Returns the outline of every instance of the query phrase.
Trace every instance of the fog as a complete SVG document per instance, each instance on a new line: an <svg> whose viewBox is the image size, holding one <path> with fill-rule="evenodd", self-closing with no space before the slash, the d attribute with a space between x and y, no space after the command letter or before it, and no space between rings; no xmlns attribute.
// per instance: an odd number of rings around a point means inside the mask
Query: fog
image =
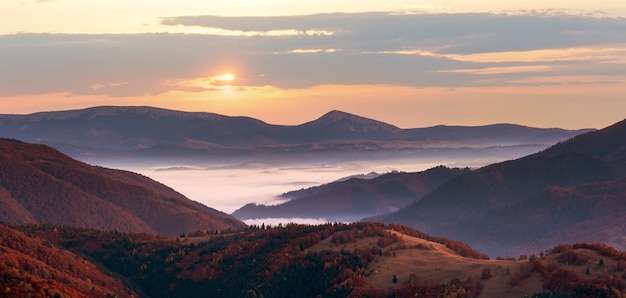
<svg viewBox="0 0 626 298"><path fill-rule="evenodd" d="M421 171L439 165L438 163L412 163L380 164L373 162L344 162L342 163L300 164L289 166L278 166L270 164L260 163L247 164L247 167L237 167L237 165L224 165L220 166L208 165L203 167L181 164L168 164L156 166L141 166L133 165L124 169L142 174L171 187L193 200L227 213L231 213L248 203L271 205L278 204L284 201L278 196L284 192L306 188L334 181L348 176L373 172L384 173L395 171Z"/></svg>
<svg viewBox="0 0 626 298"><path fill-rule="evenodd" d="M285 192L306 188L330 182L350 176L375 172L382 174L394 171L415 172L441 165L452 167L478 167L492 163L519 157L539 151L541 148L530 146L528 147L503 147L475 150L470 152L461 150L434 151L418 155L388 158L359 159L355 157L333 157L312 159L308 158L292 159L259 156L241 157L235 159L227 160L179 158L175 160L164 158L152 158L125 160L91 160L87 162L108 167L128 170L147 176L172 188L193 200L229 214L249 203L271 205L285 202L278 196ZM248 224L271 224L295 222L302 223L325 223L326 219L265 219L249 220Z"/></svg>
<svg viewBox="0 0 626 298"><path fill-rule="evenodd" d="M290 223L294 223L310 225L318 225L328 223L327 219L321 218L262 218L258 219L252 219L244 220L245 223L249 225L259 225L257 226L266 225L276 226L280 224L285 225Z"/></svg>

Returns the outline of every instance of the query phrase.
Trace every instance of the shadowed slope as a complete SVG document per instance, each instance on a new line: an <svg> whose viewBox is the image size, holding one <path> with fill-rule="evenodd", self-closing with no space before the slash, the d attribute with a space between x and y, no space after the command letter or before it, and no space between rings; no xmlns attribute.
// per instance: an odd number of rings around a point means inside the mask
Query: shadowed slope
<svg viewBox="0 0 626 298"><path fill-rule="evenodd" d="M626 250L626 233L623 229L626 225L626 219L623 215L626 210L626 177L618 179L606 182L595 183L574 187L548 187L524 201L461 223L449 229L456 231L460 241L471 241L475 244L477 249L493 255L497 252L504 255L512 256L534 252L562 243L573 243L583 240L591 242L609 242L618 249Z"/></svg>
<svg viewBox="0 0 626 298"><path fill-rule="evenodd" d="M581 135L535 154L518 159L490 165L452 179L426 196L420 201L396 212L376 218L376 220L406 224L437 234L453 238L465 239L470 245L485 247L491 245L495 248L498 241L496 235L488 234L492 227L484 226L489 220L483 219L482 224L471 220L489 214L504 220L496 215L503 211L518 219L500 228L508 227L509 232L515 230L522 234L530 233L526 224L529 219L523 219L518 215L513 215L516 211L527 212L529 217L533 211L540 211L542 203L548 209L553 200L559 201L562 197L556 188L540 193L547 186L570 187L591 183L597 183L618 179L626 173L625 152L626 144L626 121L622 121L605 129ZM527 210L516 209L522 202L533 197L537 209ZM557 209L551 209L554 217L569 217L567 209L560 209L553 205ZM476 237L465 236L460 226L472 226ZM586 234L573 234L574 238L567 238L568 241L586 241ZM624 232L614 230L610 235L604 235L603 241L618 236ZM594 228L598 233L616 222L610 222L604 228L595 224ZM550 233L545 229L541 229L546 233L534 237L549 237ZM499 254L503 252L493 250L489 252ZM602 190L598 190L599 197L604 194ZM505 235L506 231L501 229L500 234ZM622 208L620 204L615 208Z"/></svg>
<svg viewBox="0 0 626 298"><path fill-rule="evenodd" d="M235 211L233 215L241 219L292 217L309 218L324 218L329 221L355 221L366 216L370 216L396 210L418 200L444 182L462 173L469 171L469 169L452 169L441 166L424 171L415 173L390 173L368 180L354 178L344 181L335 182L303 190L290 192L281 196L291 200L283 204L272 206L249 204Z"/></svg>

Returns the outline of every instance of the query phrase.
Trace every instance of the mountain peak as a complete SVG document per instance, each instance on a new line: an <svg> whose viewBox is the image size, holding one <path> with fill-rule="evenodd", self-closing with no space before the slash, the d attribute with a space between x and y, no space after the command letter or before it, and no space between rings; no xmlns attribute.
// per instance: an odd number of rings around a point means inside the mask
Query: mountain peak
<svg viewBox="0 0 626 298"><path fill-rule="evenodd" d="M346 123L350 123L354 125L374 127L379 127L377 128L392 131L399 130L399 128L393 125L387 123L353 114L338 110L333 110L323 115L319 118L313 121L304 124L307 125L307 124L322 125L335 124L341 122Z"/></svg>
<svg viewBox="0 0 626 298"><path fill-rule="evenodd" d="M305 130L310 130L310 134L321 135L328 139L376 139L374 140L388 139L402 135L402 130L395 126L383 122L337 110L333 110L313 121L305 123L299 126Z"/></svg>
<svg viewBox="0 0 626 298"><path fill-rule="evenodd" d="M323 120L321 119L330 120L337 120L349 118L362 118L362 117L339 110L333 110L328 112L319 118L318 120Z"/></svg>

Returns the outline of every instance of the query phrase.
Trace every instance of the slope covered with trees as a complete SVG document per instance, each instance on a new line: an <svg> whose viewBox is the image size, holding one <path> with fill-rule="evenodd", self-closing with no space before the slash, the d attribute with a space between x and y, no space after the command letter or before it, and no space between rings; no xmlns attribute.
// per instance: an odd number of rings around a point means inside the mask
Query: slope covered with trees
<svg viewBox="0 0 626 298"><path fill-rule="evenodd" d="M122 281L110 276L94 264L69 251L55 247L48 242L28 235L4 225L0 224L0 296L5 297L130 297L136 293L124 286Z"/></svg>
<svg viewBox="0 0 626 298"><path fill-rule="evenodd" d="M133 173L91 166L72 159L52 148L42 145L35 145L9 140L0 140L0 205L4 207L0 213L0 221L12 223L50 223L131 232L145 232L172 235L198 230L219 230L244 228L245 224L230 216L201 205L188 199L171 189L148 178Z"/></svg>
<svg viewBox="0 0 626 298"><path fill-rule="evenodd" d="M364 217L395 211L421 198L443 183L458 175L469 171L469 169L448 168L440 166L425 171L413 173L390 173L371 179L362 179L354 178L343 181L339 181L311 188L285 193L281 197L290 200L285 203L270 206L251 204L245 206L235 211L233 215L241 219L268 218L324 218L329 221L356 221Z"/></svg>
<svg viewBox="0 0 626 298"><path fill-rule="evenodd" d="M474 246L493 247L491 254L506 254L505 250L495 250L499 247L515 247L522 242L516 241L505 245L498 239L496 229L501 234L509 234L505 239L513 240L510 232L515 231L519 235L532 235L527 238L538 239L548 238L557 230L549 227L533 230L529 221L549 223L549 219L535 219L537 214L544 214L550 210L550 218L562 218L569 217L567 224L559 228L572 227L569 225L585 225L584 221L594 221L593 229L586 233L575 233L567 241L585 241L587 236L595 232L603 236L592 238L598 241L608 241L613 238L625 236L623 229L609 229L620 224L619 219L606 220L600 226L602 214L593 214L578 221L573 220L578 217L570 213L570 208L559 208L566 205L576 209L584 208L584 200L571 200L566 202L563 193L568 193L573 190L562 192L563 188L570 188L586 184L595 184L598 197L598 204L615 197L623 200L621 187L609 187L605 192L601 185L622 184L620 178L626 174L626 120L601 130L584 134L535 154L514 160L493 164L456 177L445 183L421 200L394 213L377 217L376 220L406 224L433 233L456 239L463 239ZM622 203L614 206L616 212L626 212ZM579 197L594 196L594 191L589 191ZM501 214L508 214L513 221L505 220ZM614 184L597 184L613 180ZM474 233L467 235L468 229L474 229ZM574 193L581 191L585 188L573 189ZM538 247L529 247L532 252Z"/></svg>
<svg viewBox="0 0 626 298"><path fill-rule="evenodd" d="M88 257L136 286L136 291L147 297L412 297L519 297L535 295L539 297L623 297L626 278L626 254L604 245L584 243L558 246L540 255L522 256L518 259L489 260L486 256L457 241L429 235L405 226L369 223L308 226L291 224L277 227L253 226L243 231L227 234L198 234L193 237L166 238L145 234L126 234L77 228L30 225L16 227L51 243Z"/></svg>
<svg viewBox="0 0 626 298"><path fill-rule="evenodd" d="M519 203L495 211L489 212L480 217L462 222L450 228L456 231L459 236L458 240L475 243L475 247L490 254L518 255L533 251L537 251L563 243L573 243L583 240L593 242L601 242L610 243L617 248L624 250L626 246L624 231L626 224L626 219L623 215L626 208L626 176L615 180L572 187L548 187Z"/></svg>

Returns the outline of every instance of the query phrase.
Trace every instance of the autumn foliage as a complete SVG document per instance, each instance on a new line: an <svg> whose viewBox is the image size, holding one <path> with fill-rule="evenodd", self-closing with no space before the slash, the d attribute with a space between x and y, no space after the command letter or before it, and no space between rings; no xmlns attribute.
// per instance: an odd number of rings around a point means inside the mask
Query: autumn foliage
<svg viewBox="0 0 626 298"><path fill-rule="evenodd" d="M132 295L132 291L128 289L119 281L106 274L94 264L68 251L55 247L48 242L28 236L4 225L0 225L0 297L105 297L109 296L128 297Z"/></svg>
<svg viewBox="0 0 626 298"><path fill-rule="evenodd" d="M92 166L73 159L50 147L43 145L30 144L12 140L0 139L0 221L14 224L45 223L76 226L115 231L158 233L171 236L200 229L211 230L241 229L247 227L244 223L230 216L201 205L188 199L176 191L146 177L129 172Z"/></svg>

